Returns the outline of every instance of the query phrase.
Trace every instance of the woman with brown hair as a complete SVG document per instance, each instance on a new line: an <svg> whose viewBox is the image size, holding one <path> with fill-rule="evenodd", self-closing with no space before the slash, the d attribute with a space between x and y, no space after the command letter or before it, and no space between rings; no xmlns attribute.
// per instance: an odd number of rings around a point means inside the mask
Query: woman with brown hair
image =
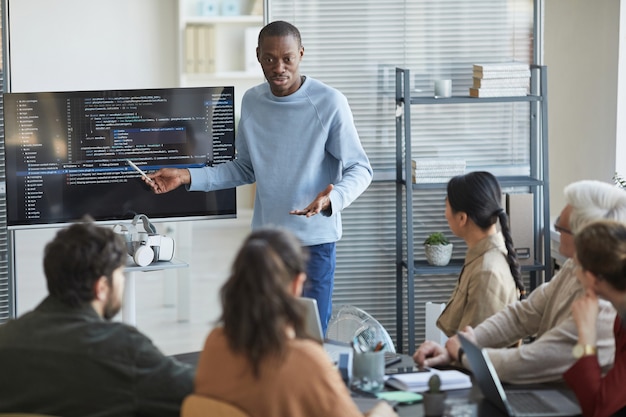
<svg viewBox="0 0 626 417"><path fill-rule="evenodd" d="M289 231L277 229L259 229L248 237L237 255L229 278L220 292L223 309L219 325L209 334L199 360L195 384L195 393L227 402L256 417L304 417L312 416L362 417L361 413L353 401L337 370L320 344L306 337L303 306L297 300L306 278L305 272L307 256L299 241ZM388 403L380 402L369 412L369 416L396 416Z"/></svg>
<svg viewBox="0 0 626 417"><path fill-rule="evenodd" d="M604 220L589 224L575 236L576 258L578 265L576 274L586 291L584 296L572 302L572 312L578 331L578 342L574 347L572 353L577 360L571 368L565 372L564 377L566 382L575 392L585 417L600 417L616 415L622 415L626 409L626 336L626 224L614 221ZM598 298L609 300L618 312L614 322L615 354L614 365L603 378L596 352L598 307Z"/></svg>

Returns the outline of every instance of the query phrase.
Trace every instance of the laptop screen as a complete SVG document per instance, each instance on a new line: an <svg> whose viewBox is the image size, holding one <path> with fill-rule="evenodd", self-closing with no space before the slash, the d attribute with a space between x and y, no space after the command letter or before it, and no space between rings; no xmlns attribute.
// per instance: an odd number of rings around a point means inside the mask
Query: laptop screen
<svg viewBox="0 0 626 417"><path fill-rule="evenodd" d="M297 299L302 303L306 310L305 327L307 334L312 338L320 343L324 343L324 337L318 311L317 302L314 298L301 297Z"/></svg>
<svg viewBox="0 0 626 417"><path fill-rule="evenodd" d="M508 396L485 349L479 347L468 339L461 333L457 333L470 365L475 380L486 399L497 407L512 416L572 416L581 414L580 406L557 390L541 388L533 389L529 388L510 390ZM519 404L517 400L521 400L524 404ZM532 405L533 410L528 409Z"/></svg>
<svg viewBox="0 0 626 417"><path fill-rule="evenodd" d="M509 411L503 399L506 397L503 387L491 362L485 351L470 341L461 333L457 333L466 356L469 362L475 380L484 396L492 403L505 412Z"/></svg>

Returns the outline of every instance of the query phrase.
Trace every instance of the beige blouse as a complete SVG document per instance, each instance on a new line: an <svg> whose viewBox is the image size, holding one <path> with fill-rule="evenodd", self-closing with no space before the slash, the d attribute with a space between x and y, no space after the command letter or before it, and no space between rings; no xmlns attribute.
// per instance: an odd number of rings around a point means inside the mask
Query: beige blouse
<svg viewBox="0 0 626 417"><path fill-rule="evenodd" d="M468 325L474 327L495 313L501 310L508 304L518 300L518 292L506 258L507 253L503 236L500 231L483 239L466 253L464 266L453 292L437 322L437 326L449 337L454 335L457 330L461 330Z"/></svg>

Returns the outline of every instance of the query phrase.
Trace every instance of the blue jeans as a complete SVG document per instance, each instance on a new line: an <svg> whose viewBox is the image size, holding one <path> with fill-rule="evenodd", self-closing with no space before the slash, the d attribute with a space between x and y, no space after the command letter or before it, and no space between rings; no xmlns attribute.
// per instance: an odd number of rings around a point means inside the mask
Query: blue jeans
<svg viewBox="0 0 626 417"><path fill-rule="evenodd" d="M304 285L303 296L316 299L318 306L323 333L326 334L328 322L332 313L332 295L334 284L334 276L336 261L336 244L334 242L324 244L309 246L307 248L309 252L309 262L307 266L307 279Z"/></svg>

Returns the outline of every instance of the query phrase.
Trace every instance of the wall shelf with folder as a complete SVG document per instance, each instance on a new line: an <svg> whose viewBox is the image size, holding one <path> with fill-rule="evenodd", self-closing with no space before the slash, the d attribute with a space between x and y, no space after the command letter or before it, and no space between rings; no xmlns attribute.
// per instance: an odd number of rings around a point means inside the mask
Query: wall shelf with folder
<svg viewBox="0 0 626 417"><path fill-rule="evenodd" d="M253 80L255 84L263 80L263 75L256 60L255 53L258 33L263 25L262 10L253 1L243 0L223 2L204 0L199 1L179 0L179 14L180 78L182 86L193 86L214 83L223 84L236 79ZM234 3L227 12L225 8L227 3Z"/></svg>
<svg viewBox="0 0 626 417"><path fill-rule="evenodd" d="M415 352L415 282L420 276L433 275L459 274L465 261L458 257L445 266L431 266L425 261L417 259L415 241L419 226L423 221L415 221L420 212L415 211L414 205L417 194L422 198L430 193L445 193L447 182L446 178L416 182L415 156L412 146L411 107L416 107L413 117L419 117L424 106L465 105L477 105L492 103L528 103L528 127L529 136L526 142L528 166L524 167L529 175L510 175L496 174L503 191L523 189L532 217L529 258L522 262L522 271L529 276L531 291L551 275L550 233L543 233L550 223L549 211L548 151L547 132L547 67L531 65L530 94L523 96L478 98L467 96L454 96L447 98L423 97L412 96L410 84L411 77L408 69L396 68L396 266L396 300L397 306L396 317L398 333L396 344L401 349L406 343L409 353ZM511 197L511 205L516 205L515 194L509 194L507 198ZM466 172L476 170L470 164ZM515 244L515 235L512 231Z"/></svg>

